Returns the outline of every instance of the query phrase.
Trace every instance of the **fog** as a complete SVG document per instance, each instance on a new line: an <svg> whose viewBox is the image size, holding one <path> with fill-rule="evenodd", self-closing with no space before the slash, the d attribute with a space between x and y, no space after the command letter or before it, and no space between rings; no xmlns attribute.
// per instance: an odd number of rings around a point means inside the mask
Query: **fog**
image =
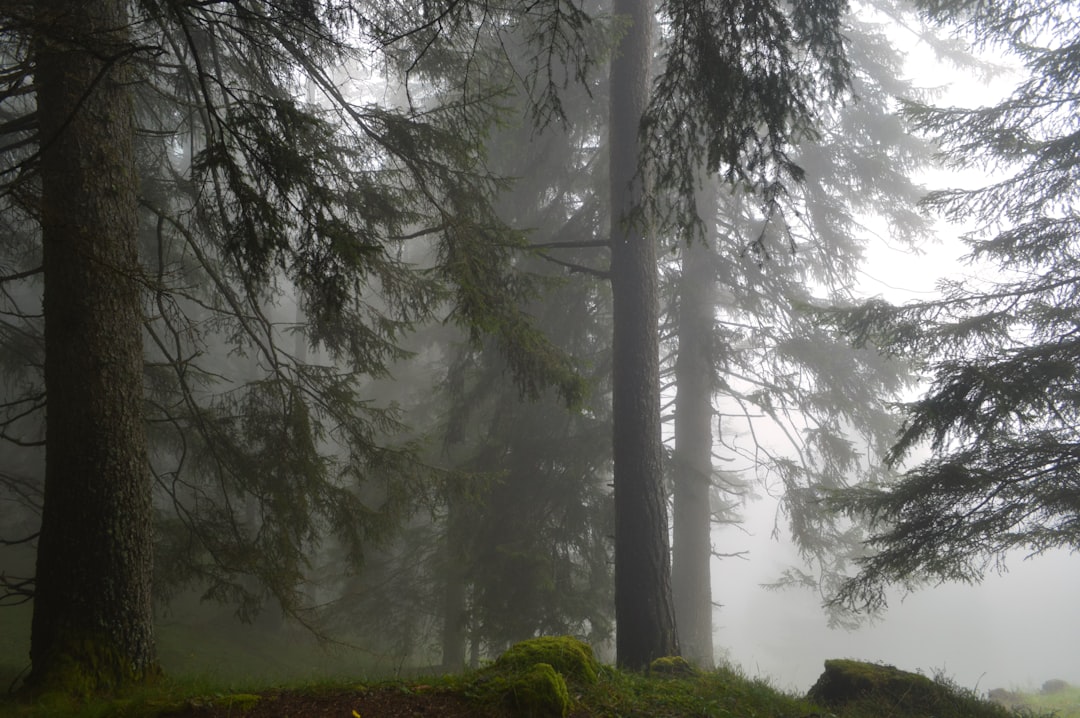
<svg viewBox="0 0 1080 718"><path fill-rule="evenodd" d="M1075 555L1057 552L1026 560L1020 553L1007 562L1008 573L988 575L980 585L944 584L904 596L896 591L887 612L874 623L854 631L829 628L816 594L798 589L771 591L760 586L776 578L783 567L797 560L791 546L771 537L775 506L768 499L749 506L744 529L728 528L714 533L714 542L722 551L749 549L747 560L731 558L713 562L713 599L721 606L715 613L715 640L717 654L742 667L748 675L766 678L779 687L804 693L820 674L825 658L851 658L882 662L933 676L939 674L964 687L984 692L995 687L1033 689L1052 677L1080 683L1080 623L1076 619L1076 607L1080 602L1080 563Z"/></svg>
<svg viewBox="0 0 1080 718"><path fill-rule="evenodd" d="M1080 684L1080 627L1076 607L1080 602L1080 557L1063 550L1032 557L1019 552L1007 559L1004 573L988 573L980 585L942 584L905 595L894 588L887 612L856 630L830 629L818 595L802 589L768 590L761 585L775 581L785 567L799 563L794 548L781 531L775 537L776 501L767 497L746 506L744 525L713 531L714 548L721 553L748 552L744 558L713 559L712 572L716 654L741 667L748 675L766 678L779 687L804 693L821 673L824 659L849 658L888 663L903 669L943 677L984 694L991 688L1033 690L1052 677ZM956 227L941 226L937 243L923 247L921 254L890 246L885 240L870 242L860 290L865 296L881 296L895 303L932 296L940 277L961 278L969 271L959 259L963 252ZM930 181L936 187L950 180L940 174Z"/></svg>

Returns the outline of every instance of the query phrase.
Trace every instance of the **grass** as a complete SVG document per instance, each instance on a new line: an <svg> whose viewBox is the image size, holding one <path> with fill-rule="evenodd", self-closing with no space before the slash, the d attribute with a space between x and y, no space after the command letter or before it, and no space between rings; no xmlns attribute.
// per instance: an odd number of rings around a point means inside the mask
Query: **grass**
<svg viewBox="0 0 1080 718"><path fill-rule="evenodd" d="M1017 694L1025 708L1040 714L1052 714L1057 718L1080 718L1080 686L1070 686L1064 690L1050 694L1021 692Z"/></svg>
<svg viewBox="0 0 1080 718"><path fill-rule="evenodd" d="M905 713L896 705L886 706L866 699L835 710L822 708L801 697L777 690L764 680L748 678L736 669L723 668L686 677L664 678L624 672L605 665L595 685L573 687L576 709L593 718L797 718L805 716L833 716L843 718L922 717L920 712ZM212 702L240 706L254 697L236 689L186 679L165 681L153 687L136 691L119 700L99 701L78 705L57 699L31 704L0 701L0 715L15 718L42 718L59 715L75 718L122 718L132 716L150 717L177 706ZM1001 706L977 699L970 693L942 683L942 690L956 694L956 700L942 701L934 718L1009 718L1017 715ZM421 683L469 693L471 675L423 679ZM277 687L316 693L336 689L356 689L357 682L334 681ZM1062 702L1074 700L1077 690L1068 695L1045 696L1047 711ZM1073 714L1059 713L1063 718Z"/></svg>
<svg viewBox="0 0 1080 718"><path fill-rule="evenodd" d="M57 696L27 704L2 695L26 666L29 607L0 610L0 717L43 718L60 715L81 718L151 717L178 706L215 702L240 707L261 691L284 688L305 691L350 690L386 675L393 664L358 650L322 648L309 637L285 629L272 631L213 620L199 626L180 622L178 616L159 625L160 656L168 678L150 687L135 690L117 699L76 704ZM800 696L778 690L761 678L748 678L737 669L726 667L685 677L654 677L624 672L605 665L596 684L573 686L576 707L592 718L797 718L814 715L841 718L921 718L922 712L873 695L832 709L821 707ZM934 704L934 718L1012 718L1018 714L938 678L943 697ZM1053 714L1057 718L1080 718L1080 688L1072 687L1054 694L1018 693L1026 716ZM474 673L461 676L425 677L404 685L436 685L470 695Z"/></svg>

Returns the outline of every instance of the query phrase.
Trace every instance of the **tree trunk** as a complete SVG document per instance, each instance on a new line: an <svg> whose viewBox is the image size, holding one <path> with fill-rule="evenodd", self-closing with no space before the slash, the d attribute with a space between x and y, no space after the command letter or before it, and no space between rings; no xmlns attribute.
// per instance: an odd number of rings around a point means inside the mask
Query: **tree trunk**
<svg viewBox="0 0 1080 718"><path fill-rule="evenodd" d="M637 172L640 153L638 130L647 99L654 10L648 0L616 0L613 13L629 22L611 65L610 125L611 263L613 302L613 433L615 516L615 596L617 664L630 669L644 669L654 658L679 652L671 600L668 528L661 460L658 341L658 276L654 241L630 215L643 196L643 182Z"/></svg>
<svg viewBox="0 0 1080 718"><path fill-rule="evenodd" d="M466 551L460 504L460 499L451 496L448 505L447 523L444 550L444 568L445 590L443 601L442 662L442 671L449 673L460 673L465 667L465 648L468 618L466 602Z"/></svg>
<svg viewBox="0 0 1080 718"><path fill-rule="evenodd" d="M712 402L714 375L711 352L717 292L711 256L715 222L709 220L705 241L694 241L684 248L679 292L678 333L679 350L675 368L676 381L674 470L672 590L683 655L700 667L711 668L714 664L711 582L710 578L711 538L710 490L712 475ZM716 206L715 191L699 198L699 206L713 212Z"/></svg>
<svg viewBox="0 0 1080 718"><path fill-rule="evenodd" d="M151 600L152 546L151 501L144 432L140 292L138 277L136 193L133 110L126 69L128 17L124 0L41 0L36 41L36 85L41 138L41 222L44 270L45 378L48 395L45 495L38 554L31 646L32 671L27 684L35 690L100 691L139 681L156 673Z"/></svg>

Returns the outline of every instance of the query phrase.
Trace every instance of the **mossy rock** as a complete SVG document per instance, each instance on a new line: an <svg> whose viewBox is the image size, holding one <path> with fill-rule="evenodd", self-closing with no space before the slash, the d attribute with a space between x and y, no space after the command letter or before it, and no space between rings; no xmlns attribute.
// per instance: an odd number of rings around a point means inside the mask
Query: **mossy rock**
<svg viewBox="0 0 1080 718"><path fill-rule="evenodd" d="M696 671L690 663L684 658L680 656L666 656L655 659L651 662L649 668L649 672L651 676L672 678L689 677L695 675Z"/></svg>
<svg viewBox="0 0 1080 718"><path fill-rule="evenodd" d="M526 640L513 645L495 661L494 668L498 671L526 671L538 664L547 664L567 680L584 684L594 684L598 681L599 666L589 645L571 636L541 637Z"/></svg>
<svg viewBox="0 0 1080 718"><path fill-rule="evenodd" d="M564 718L568 715L570 707L570 697L565 679L549 664L540 662L509 680L506 687L506 699L513 709L515 715L524 718Z"/></svg>
<svg viewBox="0 0 1080 718"><path fill-rule="evenodd" d="M1063 692L1070 687L1069 683L1060 679L1051 679L1043 682L1041 689L1041 693L1045 695L1051 695Z"/></svg>
<svg viewBox="0 0 1080 718"><path fill-rule="evenodd" d="M824 672L808 692L807 698L820 705L836 710L853 703L872 702L884 708L888 706L906 713L931 715L943 704L954 704L957 697L949 687L935 682L926 676L901 670L891 666L851 660L826 660Z"/></svg>

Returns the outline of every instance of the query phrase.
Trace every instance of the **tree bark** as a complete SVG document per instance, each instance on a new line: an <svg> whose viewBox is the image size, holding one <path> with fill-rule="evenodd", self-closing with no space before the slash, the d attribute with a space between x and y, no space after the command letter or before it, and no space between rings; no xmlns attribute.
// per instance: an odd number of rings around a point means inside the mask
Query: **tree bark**
<svg viewBox="0 0 1080 718"><path fill-rule="evenodd" d="M673 482L673 541L672 590L683 655L699 667L712 668L714 664L710 563L711 557L711 524L710 489L712 481L712 398L714 386L714 369L711 357L717 290L711 257L715 223L709 220L705 240L692 242L684 248L679 290L678 325L678 355L674 369L677 386L674 423L675 439ZM699 198L698 205L711 213L716 207L715 191Z"/></svg>
<svg viewBox="0 0 1080 718"><path fill-rule="evenodd" d="M41 222L44 270L45 378L48 395L45 494L38 553L31 645L32 670L27 685L33 689L87 692L112 689L157 674L151 604L152 542L150 481L147 469L143 409L142 354L133 112L128 69L127 4L122 0L41 0L35 41L37 101L40 126Z"/></svg>
<svg viewBox="0 0 1080 718"><path fill-rule="evenodd" d="M443 598L442 671L449 673L459 673L465 668L465 651L468 617L466 601L466 555L465 538L462 523L462 512L457 498L450 497L448 507L447 524L444 549L444 569L445 591Z"/></svg>
<svg viewBox="0 0 1080 718"><path fill-rule="evenodd" d="M658 282L655 243L632 216L643 196L644 184L638 172L640 152L638 128L647 102L652 44L653 10L648 0L615 0L614 14L629 23L611 64L609 120L613 318L613 451L614 455L616 660L621 667L645 669L653 659L679 652L671 598L667 509L662 474L659 388L658 307Z"/></svg>

